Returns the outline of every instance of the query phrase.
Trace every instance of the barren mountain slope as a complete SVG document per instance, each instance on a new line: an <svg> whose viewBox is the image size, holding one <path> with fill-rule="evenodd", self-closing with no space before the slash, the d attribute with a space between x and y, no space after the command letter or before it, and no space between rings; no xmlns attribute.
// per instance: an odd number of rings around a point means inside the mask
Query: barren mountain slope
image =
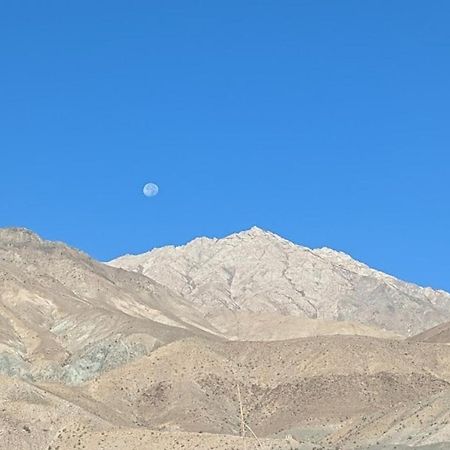
<svg viewBox="0 0 450 450"><path fill-rule="evenodd" d="M27 450L44 450L64 428L70 426L74 423L98 430L112 427L109 423L98 417L95 413L91 413L59 396L51 393L42 388L18 379L0 375L0 450L10 450L14 449Z"/></svg>
<svg viewBox="0 0 450 450"><path fill-rule="evenodd" d="M413 341L435 343L445 343L450 344L450 322L446 322L436 326L428 330L426 330L421 333L410 338Z"/></svg>
<svg viewBox="0 0 450 450"><path fill-rule="evenodd" d="M115 366L147 353L162 344L196 334L207 335L202 329L205 325L213 330L190 303L186 302L175 293L144 276L106 266L63 244L44 241L31 232L20 229L0 229L0 373L17 374L30 379L60 379L69 382L78 382L96 375L101 371Z"/></svg>
<svg viewBox="0 0 450 450"><path fill-rule="evenodd" d="M184 246L159 248L141 255L127 255L111 261L111 265L139 272L168 286L199 307L207 314L214 315L221 310L262 312L273 312L316 319L354 321L383 328L406 335L411 335L450 319L450 294L406 283L368 267L344 254L328 249L313 250L296 245L272 233L254 228L248 231L234 234L222 239L198 238Z"/></svg>
<svg viewBox="0 0 450 450"><path fill-rule="evenodd" d="M59 450L72 450L76 448L88 450L109 450L113 449L140 450L245 450L258 450L262 448L266 450L312 450L312 445L302 445L291 439L263 439L257 440L252 437L241 438L237 436L202 433L170 432L161 432L132 428L117 428L113 430L101 431L92 431L81 426L72 430L68 429L57 439L53 440L53 445Z"/></svg>
<svg viewBox="0 0 450 450"><path fill-rule="evenodd" d="M403 339L404 337L393 332L355 322L343 321L334 321L304 318L299 316L285 315L278 313L254 313L247 311L224 311L219 314L208 316L209 322L224 336L231 340L268 341L294 339L305 337L333 335L356 335L396 339Z"/></svg>
<svg viewBox="0 0 450 450"><path fill-rule="evenodd" d="M240 432L238 385L241 393L245 420L260 438L268 449L323 449L382 448L399 443L438 443L449 439L448 418L448 401L450 394L450 346L361 337L331 336L272 342L225 342L195 337L176 341L158 348L149 355L98 375L95 379L78 386L49 383L34 385L0 376L3 388L0 394L2 433L8 433L7 441L0 441L0 449L19 448L38 450L50 448L120 448L135 449L156 448L243 449L258 448L255 439L248 439L246 443L236 437ZM295 443L309 441L308 446ZM286 440L286 435L292 435L294 439Z"/></svg>
<svg viewBox="0 0 450 450"><path fill-rule="evenodd" d="M87 450L102 449L109 450L113 448L135 450L153 449L164 450L196 448L200 450L210 450L215 448L221 450L242 448L247 450L260 448L257 440L247 437L244 443L240 437L227 435L210 435L202 433L163 433L140 427L131 426L117 413L88 399L81 406L73 403L64 397L81 399L75 394L78 388L50 385L57 392L53 393L44 386L38 386L16 379L0 375L0 450L42 450L83 448ZM290 450L299 448L297 441L282 439L262 439L262 443L267 450Z"/></svg>
<svg viewBox="0 0 450 450"><path fill-rule="evenodd" d="M425 399L418 399L412 404L395 408L384 414L376 413L365 417L343 428L329 438L328 442L341 448L350 447L353 442L357 442L362 448L377 442L382 446L390 446L393 442L410 446L437 446L435 448L450 449L450 388ZM440 447L438 443L446 443Z"/></svg>
<svg viewBox="0 0 450 450"><path fill-rule="evenodd" d="M240 424L237 386L240 387L246 420L258 436L284 436L291 433L298 440L308 437L326 443L326 437L370 414L385 414L396 408L404 407L450 389L450 347L436 345L431 348L427 345L363 337L334 336L309 338L278 342L215 342L194 338L175 342L158 349L148 356L109 372L83 386L83 395L89 397L137 425L162 431L206 432L224 434L238 434Z"/></svg>

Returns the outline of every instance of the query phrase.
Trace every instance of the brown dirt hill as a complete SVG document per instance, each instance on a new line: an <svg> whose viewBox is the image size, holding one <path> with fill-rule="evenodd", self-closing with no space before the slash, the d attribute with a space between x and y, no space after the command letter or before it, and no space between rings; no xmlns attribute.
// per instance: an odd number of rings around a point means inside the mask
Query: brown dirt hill
<svg viewBox="0 0 450 450"><path fill-rule="evenodd" d="M188 450L192 449L201 450L258 450L262 448L266 450L311 450L312 445L302 445L292 439L262 439L258 441L253 438L247 437L243 439L236 436L212 434L206 433L160 432L141 429L125 428L98 432L95 432L79 427L72 430L68 429L57 439L53 441L53 448L60 450L71 450L75 449L98 450L124 449L129 450Z"/></svg>
<svg viewBox="0 0 450 450"><path fill-rule="evenodd" d="M415 447L428 446L435 448L450 449L450 388L425 399L418 400L411 404L394 408L386 413L378 413L372 414L353 422L340 430L327 441L340 448L348 448L356 442L362 449L377 442L380 447L389 447L394 442L398 444L398 448L404 448L400 445Z"/></svg>
<svg viewBox="0 0 450 450"><path fill-rule="evenodd" d="M450 343L450 322L446 322L423 332L410 338L411 341L421 342L438 343Z"/></svg>
<svg viewBox="0 0 450 450"><path fill-rule="evenodd" d="M61 431L75 423L85 426L91 429L100 429L110 427L109 422L102 419L96 415L69 401L42 388L21 380L0 375L0 450L42 450L47 449L54 437L58 435Z"/></svg>
<svg viewBox="0 0 450 450"><path fill-rule="evenodd" d="M286 448L284 438L291 434L295 441L310 442L310 446L296 446L292 448L320 448L335 449L367 448L379 442L385 446L395 443L433 444L448 439L447 415L449 410L450 346L350 336L330 336L271 342L216 342L195 337L177 341L158 348L149 355L121 367L99 375L93 380L79 386L46 383L38 386L8 377L1 379L3 388L0 395L2 430L8 434L8 448L43 450L49 445L55 448L95 448L96 444L109 448L145 448L149 445L159 445L163 448L197 445L201 448L246 448L243 441L235 439L241 430L237 385L241 391L245 420L260 438L277 438L282 440L267 441L268 448ZM248 449L255 445L248 441ZM204 433L218 434L212 437Z"/></svg>
<svg viewBox="0 0 450 450"><path fill-rule="evenodd" d="M327 429L326 434L363 415L387 412L393 408L399 408L446 390L450 379L450 346L436 346L432 352L426 344L411 343L362 337L348 337L338 336L312 338L278 342L211 342L196 338L178 341L160 348L147 357L107 373L84 386L84 394L120 413L135 425L166 431L209 432L223 434L238 434L239 428L237 385L241 389L246 417L250 425L260 437L288 433L297 435L307 429L321 427Z"/></svg>
<svg viewBox="0 0 450 450"><path fill-rule="evenodd" d="M296 316L290 316L274 313L263 313L228 311L220 314L208 315L206 319L225 337L230 340L249 341L267 341L284 340L315 336L338 335L356 335L396 339L404 339L401 335L378 328L365 325L356 322L344 321L331 321L305 318Z"/></svg>

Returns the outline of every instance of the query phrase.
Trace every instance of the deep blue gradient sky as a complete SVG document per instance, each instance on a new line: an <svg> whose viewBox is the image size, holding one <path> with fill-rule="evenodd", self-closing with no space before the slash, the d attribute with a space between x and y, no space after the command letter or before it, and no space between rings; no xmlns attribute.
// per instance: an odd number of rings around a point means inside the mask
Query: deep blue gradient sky
<svg viewBox="0 0 450 450"><path fill-rule="evenodd" d="M0 226L26 226L50 239L63 240L103 260L128 252L139 253L155 246L183 243L198 235L221 236L257 225L306 246L327 246L345 251L370 265L410 281L450 290L450 1L334 1L330 0L290 1L53 1L2 2L0 6ZM160 194L152 199L142 196L142 185L150 180L159 184Z"/></svg>

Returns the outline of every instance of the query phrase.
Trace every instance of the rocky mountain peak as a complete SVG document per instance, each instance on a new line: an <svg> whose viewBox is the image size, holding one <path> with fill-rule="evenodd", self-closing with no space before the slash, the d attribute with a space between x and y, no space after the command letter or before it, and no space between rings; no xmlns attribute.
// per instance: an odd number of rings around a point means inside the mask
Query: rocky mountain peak
<svg viewBox="0 0 450 450"><path fill-rule="evenodd" d="M258 240L264 241L265 240L269 240L286 241L282 237L270 231L254 226L249 229L236 233L230 235L224 239L236 237L241 239Z"/></svg>
<svg viewBox="0 0 450 450"><path fill-rule="evenodd" d="M275 236L274 234L270 232L256 226L252 226L250 229L241 232L235 234L239 236L260 237Z"/></svg>
<svg viewBox="0 0 450 450"><path fill-rule="evenodd" d="M219 311L244 311L298 316L311 319L334 320L355 320L367 325L375 326L406 335L411 335L441 322L450 316L450 294L419 287L373 269L343 253L328 248L312 249L295 244L273 233L257 227L230 235L221 239L198 238L183 246L175 247L165 247L140 255L121 257L109 263L114 266L139 272L171 288L208 314L215 314Z"/></svg>

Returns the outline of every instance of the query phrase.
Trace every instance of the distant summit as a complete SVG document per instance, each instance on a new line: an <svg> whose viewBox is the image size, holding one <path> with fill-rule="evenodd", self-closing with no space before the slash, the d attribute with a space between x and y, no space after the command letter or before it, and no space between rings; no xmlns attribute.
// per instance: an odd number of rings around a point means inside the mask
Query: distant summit
<svg viewBox="0 0 450 450"><path fill-rule="evenodd" d="M183 246L158 248L141 255L127 255L111 261L109 265L139 272L171 288L209 315L213 315L220 311L244 311L265 313L269 312L315 319L356 321L406 335L412 335L450 319L450 294L404 282L367 266L344 253L327 248L311 249L297 245L273 233L256 227L220 239L212 238L198 238Z"/></svg>

